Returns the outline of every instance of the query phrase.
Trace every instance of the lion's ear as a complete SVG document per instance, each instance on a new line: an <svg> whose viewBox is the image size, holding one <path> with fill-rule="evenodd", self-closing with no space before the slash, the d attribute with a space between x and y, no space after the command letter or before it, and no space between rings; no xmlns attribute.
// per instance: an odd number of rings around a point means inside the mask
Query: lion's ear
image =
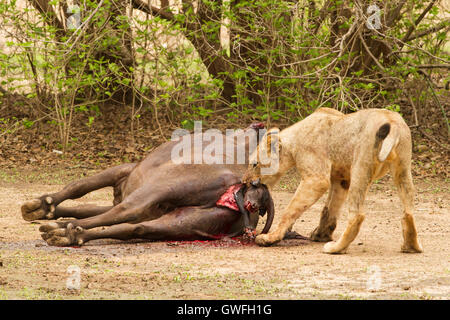
<svg viewBox="0 0 450 320"><path fill-rule="evenodd" d="M266 142L266 150L271 152L273 154L278 154L281 150L281 143L279 135L279 129L277 128L272 128L267 132L266 137L267 137Z"/></svg>

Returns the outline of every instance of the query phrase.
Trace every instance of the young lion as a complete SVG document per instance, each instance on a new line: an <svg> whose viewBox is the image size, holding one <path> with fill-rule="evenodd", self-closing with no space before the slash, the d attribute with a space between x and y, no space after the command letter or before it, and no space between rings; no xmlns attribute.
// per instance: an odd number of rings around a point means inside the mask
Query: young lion
<svg viewBox="0 0 450 320"><path fill-rule="evenodd" d="M364 219L363 204L368 189L372 181L380 178L390 171L394 179L403 207L402 225L404 242L402 248L402 252L422 252L422 248L418 240L413 215L413 203L414 189L411 173L411 134L407 125L399 114L388 110L378 109L367 109L346 115L333 109L320 108L305 119L281 131L275 128L268 131L251 158L249 167L243 178L243 182L262 183L272 187L291 167L295 166L301 175L301 182L283 214L277 229L269 233L257 236L256 241L259 245L267 246L280 241L291 228L300 215L312 205L330 188L329 195L322 212L319 225L310 235L313 241L327 242L322 250L327 253L345 253L349 245L355 238ZM332 240L332 234L335 229L339 211L347 197L349 202L348 226L337 242ZM278 167L270 173L268 161L272 167L275 162ZM266 160L262 155L268 155Z"/></svg>

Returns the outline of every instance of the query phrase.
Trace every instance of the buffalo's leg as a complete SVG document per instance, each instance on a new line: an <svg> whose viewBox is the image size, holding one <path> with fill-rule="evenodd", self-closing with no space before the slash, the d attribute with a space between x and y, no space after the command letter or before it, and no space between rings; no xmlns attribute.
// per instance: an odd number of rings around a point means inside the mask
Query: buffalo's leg
<svg viewBox="0 0 450 320"><path fill-rule="evenodd" d="M75 226L71 223L65 228L55 229L42 234L43 239L49 244L57 246L80 245L92 240L106 238L124 240L134 239L159 240L187 240L210 239L217 239L230 234L235 229L242 230L244 223L241 214L226 208L220 208L182 207L168 213L157 219L142 222L134 224L130 223L122 223L105 227L89 229L85 229L79 226Z"/></svg>
<svg viewBox="0 0 450 320"><path fill-rule="evenodd" d="M190 181L190 183L183 183L177 178L165 181L160 185L147 183L126 196L121 202L106 212L102 214L83 219L79 219L68 222L59 221L54 223L41 226L40 230L48 233L51 229L64 228L70 223L85 229L89 229L104 226L109 226L122 223L130 223L134 224L159 218L170 210L171 206L187 206L208 201L214 204L210 199L220 194L226 190L227 180L223 178L207 181L201 184L189 177L184 177L184 181ZM233 175L228 179L233 181L238 179Z"/></svg>
<svg viewBox="0 0 450 320"><path fill-rule="evenodd" d="M165 187L146 184L128 195L123 201L104 213L82 219L78 219L70 221L62 221L52 222L41 226L39 231L47 232L52 229L65 228L70 223L75 227L79 227L87 229L104 226L109 226L122 223L130 223L135 224L147 220L159 218L164 213L157 209L157 205L161 203L169 203L170 199L181 192L169 184ZM184 188L181 184L179 188Z"/></svg>
<svg viewBox="0 0 450 320"><path fill-rule="evenodd" d="M55 218L66 217L68 218L71 217L78 219L82 219L102 214L110 210L114 206L107 206L85 205L81 205L74 207L64 207L58 206L54 212Z"/></svg>
<svg viewBox="0 0 450 320"><path fill-rule="evenodd" d="M75 219L69 220L57 221L49 222L41 226L39 230L42 232L47 232L51 230L62 228L66 228L69 223L73 222L77 219L83 219L91 217L102 214L108 211L114 207L112 206L107 206L85 205L81 205L74 207L64 207L58 206L54 212L55 219L58 218L75 218Z"/></svg>
<svg viewBox="0 0 450 320"><path fill-rule="evenodd" d="M130 205L127 203L121 203L116 206L111 207L105 212L80 219L50 222L42 225L39 229L42 232L48 232L55 229L65 228L70 224L74 227L79 227L85 229L89 229L102 226L109 226L122 223L137 223L145 219L145 204L136 203L135 205Z"/></svg>
<svg viewBox="0 0 450 320"><path fill-rule="evenodd" d="M79 198L92 191L110 186L117 187L130 173L136 164L124 164L110 168L90 177L73 182L64 187L61 191L51 194L41 196L40 198L31 200L24 203L21 208L22 216L25 220L30 221L41 219L52 219L57 218L55 213L57 205L66 200Z"/></svg>

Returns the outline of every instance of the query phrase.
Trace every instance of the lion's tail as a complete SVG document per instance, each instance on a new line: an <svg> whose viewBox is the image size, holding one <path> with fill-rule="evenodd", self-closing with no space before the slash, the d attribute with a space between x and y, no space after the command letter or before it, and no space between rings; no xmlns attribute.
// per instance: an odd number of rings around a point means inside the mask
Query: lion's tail
<svg viewBox="0 0 450 320"><path fill-rule="evenodd" d="M376 140L375 147L377 148L381 142L381 146L377 156L379 161L381 162L385 161L395 146L398 144L399 138L396 128L389 123L384 123L378 130L376 134Z"/></svg>

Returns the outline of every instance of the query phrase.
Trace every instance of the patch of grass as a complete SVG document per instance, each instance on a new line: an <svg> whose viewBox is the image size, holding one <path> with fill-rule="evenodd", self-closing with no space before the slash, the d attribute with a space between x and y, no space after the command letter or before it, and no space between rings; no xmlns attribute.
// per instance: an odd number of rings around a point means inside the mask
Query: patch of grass
<svg viewBox="0 0 450 320"><path fill-rule="evenodd" d="M4 289L0 289L0 300L7 300L9 297L7 293Z"/></svg>
<svg viewBox="0 0 450 320"><path fill-rule="evenodd" d="M56 300L65 298L62 295L56 291L56 292L47 288L41 287L36 288L34 287L24 287L20 290L16 292L17 297L22 299L31 300L37 300L35 299L44 300Z"/></svg>
<svg viewBox="0 0 450 320"><path fill-rule="evenodd" d="M337 295L338 299L345 300L351 300L353 299L352 296L348 295L349 294L340 293L338 294Z"/></svg>
<svg viewBox="0 0 450 320"><path fill-rule="evenodd" d="M80 170L69 170L65 168L55 169L54 170L46 169L41 170L39 169L30 170L13 168L14 169L0 169L0 183L17 183L21 182L26 183L41 183L59 185L66 184L71 181L79 179L85 176Z"/></svg>

